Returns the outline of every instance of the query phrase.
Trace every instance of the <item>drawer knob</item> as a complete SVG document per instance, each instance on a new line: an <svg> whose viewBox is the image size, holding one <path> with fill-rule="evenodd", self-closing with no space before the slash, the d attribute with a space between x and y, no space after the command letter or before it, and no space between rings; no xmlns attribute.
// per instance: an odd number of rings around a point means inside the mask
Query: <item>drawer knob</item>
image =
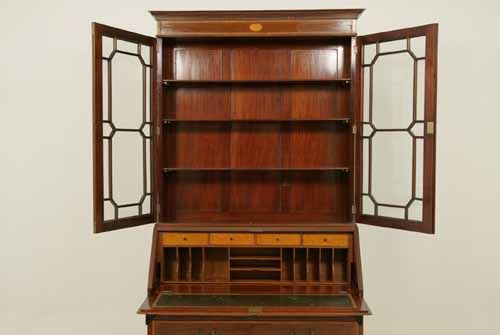
<svg viewBox="0 0 500 335"><path fill-rule="evenodd" d="M323 241L326 242L329 240L326 238L324 238Z"/></svg>
<svg viewBox="0 0 500 335"><path fill-rule="evenodd" d="M233 241L233 237L230 237L229 240L232 241Z"/></svg>
<svg viewBox="0 0 500 335"><path fill-rule="evenodd" d="M187 241L187 237L184 237L183 240L186 241Z"/></svg>

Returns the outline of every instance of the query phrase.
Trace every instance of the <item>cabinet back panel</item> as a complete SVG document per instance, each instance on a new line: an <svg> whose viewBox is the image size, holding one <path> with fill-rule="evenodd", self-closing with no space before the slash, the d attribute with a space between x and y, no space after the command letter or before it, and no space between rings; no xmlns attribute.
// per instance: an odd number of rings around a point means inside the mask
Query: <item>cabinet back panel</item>
<svg viewBox="0 0 500 335"><path fill-rule="evenodd" d="M214 222L233 221L320 221L343 222L350 220L349 183L349 172L334 171L350 167L350 144L351 128L348 123L328 119L351 118L350 101L350 85L340 82L291 83L286 80L333 80L350 77L350 38L308 41L287 39L225 41L219 40L166 43L164 79L207 81L168 86L164 91L164 108L161 115L167 122L163 130L163 167L168 171L162 176L161 221L172 222L206 220ZM244 81L271 80L284 82L246 82L230 83L231 80Z"/></svg>
<svg viewBox="0 0 500 335"><path fill-rule="evenodd" d="M231 114L231 100L232 96L231 92L227 87L214 85L209 87L178 87L169 91L165 98L166 112L165 117L169 119L192 120L229 119Z"/></svg>
<svg viewBox="0 0 500 335"><path fill-rule="evenodd" d="M195 221L199 220L218 221L301 221L307 218L309 222L319 221L346 222L348 218L348 175L340 172L310 171L205 171L178 171L165 174L169 208L167 220L171 222Z"/></svg>

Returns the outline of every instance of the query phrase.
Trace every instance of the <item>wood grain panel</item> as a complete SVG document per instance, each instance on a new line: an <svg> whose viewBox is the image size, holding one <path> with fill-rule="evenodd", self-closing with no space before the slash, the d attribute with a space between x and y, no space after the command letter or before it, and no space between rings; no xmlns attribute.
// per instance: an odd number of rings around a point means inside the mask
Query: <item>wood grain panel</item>
<svg viewBox="0 0 500 335"><path fill-rule="evenodd" d="M231 211L250 212L258 213L259 212L271 212L279 210L280 206L280 186L279 181L281 180L279 172L255 172L251 174L244 172L231 172L231 179L229 201L229 207ZM249 214L249 219L252 217Z"/></svg>
<svg viewBox="0 0 500 335"><path fill-rule="evenodd" d="M235 124L232 126L230 147L231 157L231 167L280 167L281 163L281 154L279 125L275 124Z"/></svg>
<svg viewBox="0 0 500 335"><path fill-rule="evenodd" d="M223 202L223 178L223 174L219 172L176 172L169 175L169 182L167 187L172 186L168 191L170 199L170 210L175 219L175 213L186 211L190 212L197 211L201 212L206 211L217 211L221 210Z"/></svg>
<svg viewBox="0 0 500 335"><path fill-rule="evenodd" d="M174 50L175 74L175 79L182 80L222 80L222 49L192 48L180 48Z"/></svg>
<svg viewBox="0 0 500 335"><path fill-rule="evenodd" d="M291 60L290 77L294 79L306 78L317 79L337 79L338 75L338 64L337 49L314 49L310 50L291 50Z"/></svg>
<svg viewBox="0 0 500 335"><path fill-rule="evenodd" d="M360 325L355 321L312 322L302 321L284 321L276 322L254 321L247 322L243 321L237 322L232 321L228 322L219 321L215 324L212 322L203 322L197 321L188 325L185 321L176 322L168 321L153 321L152 325L153 331L152 335L195 335L199 334L238 335L330 335L361 335L362 331Z"/></svg>
<svg viewBox="0 0 500 335"><path fill-rule="evenodd" d="M233 88L231 92L232 118L235 119L279 119L285 117L283 109L282 89L278 87L245 87L239 86Z"/></svg>
<svg viewBox="0 0 500 335"><path fill-rule="evenodd" d="M251 30L250 26L256 23L252 21L244 22L239 21L221 22L186 22L164 21L160 22L158 35L161 37L200 36L212 36L216 37L225 36L351 36L355 35L355 28L353 20L327 20L301 21L298 20L294 21L257 21L263 27L258 31Z"/></svg>
<svg viewBox="0 0 500 335"><path fill-rule="evenodd" d="M162 245L207 245L208 243L208 239L209 233L163 233L161 241L162 241Z"/></svg>
<svg viewBox="0 0 500 335"><path fill-rule="evenodd" d="M229 153L226 146L229 140L229 133L226 125L220 124L199 124L181 125L177 124L172 130L176 133L172 136L168 137L172 143L166 146L171 149L167 155L168 167L227 167L229 163Z"/></svg>
<svg viewBox="0 0 500 335"><path fill-rule="evenodd" d="M174 104L173 108L167 108L167 117L174 119L195 120L218 119L229 119L231 112L231 95L228 91L227 87L215 86L209 87L178 87L173 91L174 97Z"/></svg>
<svg viewBox="0 0 500 335"><path fill-rule="evenodd" d="M349 109L342 105L342 95L346 95L346 91L336 86L316 86L306 85L302 86L289 87L288 92L290 99L290 117L294 119L309 119L342 118L349 117Z"/></svg>
<svg viewBox="0 0 500 335"><path fill-rule="evenodd" d="M301 234L256 234L256 243L259 245L276 245L293 246L297 246L301 244Z"/></svg>
<svg viewBox="0 0 500 335"><path fill-rule="evenodd" d="M340 125L336 123L312 123L314 124L290 125L288 135L289 147L294 149L284 152L284 167L317 167L348 166L348 157L347 146L349 137L348 127Z"/></svg>
<svg viewBox="0 0 500 335"><path fill-rule="evenodd" d="M350 236L347 234L303 234L303 245L312 246L328 246L336 248L346 248L349 246L349 242Z"/></svg>
<svg viewBox="0 0 500 335"><path fill-rule="evenodd" d="M289 72L289 52L286 50L258 48L238 48L231 51L231 79L236 80L260 80L281 79L286 78Z"/></svg>
<svg viewBox="0 0 500 335"><path fill-rule="evenodd" d="M210 233L210 243L214 245L253 245L255 241L254 234L244 233Z"/></svg>
<svg viewBox="0 0 500 335"><path fill-rule="evenodd" d="M328 172L298 173L291 172L287 180L288 200L288 208L291 213L306 212L310 214L315 213L329 213L338 220L346 220L347 208L348 185L346 176Z"/></svg>

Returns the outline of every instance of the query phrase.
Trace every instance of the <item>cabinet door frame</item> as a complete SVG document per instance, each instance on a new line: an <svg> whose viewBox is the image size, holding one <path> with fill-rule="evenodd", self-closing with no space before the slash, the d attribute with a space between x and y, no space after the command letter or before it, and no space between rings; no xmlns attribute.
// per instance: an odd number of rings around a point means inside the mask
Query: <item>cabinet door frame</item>
<svg viewBox="0 0 500 335"><path fill-rule="evenodd" d="M431 24L422 26L360 36L356 38L357 51L356 60L355 90L356 94L355 111L356 138L355 153L355 205L356 221L359 223L431 234L435 234L435 177L436 125L437 89L437 58L438 24ZM363 53L365 45L376 44L378 53L378 43L409 39L424 36L426 40L425 47L425 76L423 137L423 170L422 221L408 219L408 204L405 210L405 218L395 218L378 215L376 210L373 215L362 214L363 174L363 145L362 141L363 125L363 95L364 91L363 84ZM412 158L415 162L415 153Z"/></svg>
<svg viewBox="0 0 500 335"><path fill-rule="evenodd" d="M156 207L155 182L155 170L154 166L155 157L153 153L156 145L154 130L157 122L156 99L156 56L156 38L92 22L92 89L93 99L92 103L93 115L92 123L93 127L93 199L94 233L98 233L147 224L154 222ZM150 127L149 138L151 144L150 151L150 168L149 175L151 180L149 196L151 197L150 213L107 220L104 219L104 176L103 147L104 143L103 126L103 54L103 36L114 40L114 52L116 48L116 41L123 41L150 47L150 65L150 87L151 93L150 98L151 118L148 122Z"/></svg>

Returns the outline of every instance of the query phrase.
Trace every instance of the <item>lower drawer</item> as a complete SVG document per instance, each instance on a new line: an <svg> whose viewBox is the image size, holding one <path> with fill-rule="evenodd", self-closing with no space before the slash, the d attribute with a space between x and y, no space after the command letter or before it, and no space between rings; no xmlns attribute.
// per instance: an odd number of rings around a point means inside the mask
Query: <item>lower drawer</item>
<svg viewBox="0 0 500 335"><path fill-rule="evenodd" d="M216 322L199 322L187 321L183 322L163 321L152 321L152 335L358 335L362 334L360 325L357 321L308 322Z"/></svg>

